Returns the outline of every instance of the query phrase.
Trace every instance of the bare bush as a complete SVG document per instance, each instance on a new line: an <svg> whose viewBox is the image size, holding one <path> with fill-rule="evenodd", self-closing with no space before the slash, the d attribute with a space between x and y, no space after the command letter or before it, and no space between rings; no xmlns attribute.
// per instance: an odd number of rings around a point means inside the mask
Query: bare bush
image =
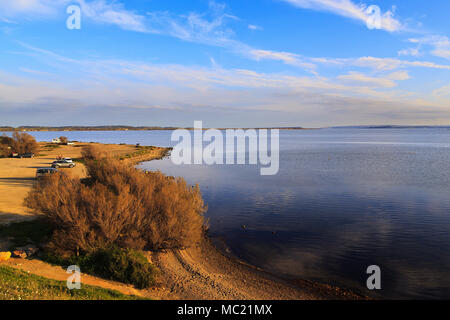
<svg viewBox="0 0 450 320"><path fill-rule="evenodd" d="M39 145L36 141L34 137L26 133L14 132L13 134L11 148L16 152L20 154L29 153L37 153L39 150Z"/></svg>
<svg viewBox="0 0 450 320"><path fill-rule="evenodd" d="M8 157L10 155L10 151L7 145L1 144L0 145L0 158Z"/></svg>
<svg viewBox="0 0 450 320"><path fill-rule="evenodd" d="M63 144L67 144L69 142L67 137L63 136L61 136L60 138L59 136L60 143Z"/></svg>
<svg viewBox="0 0 450 320"><path fill-rule="evenodd" d="M91 144L83 148L82 153L82 157L86 160L97 160L104 159L112 157L110 153L105 150L105 148L100 145Z"/></svg>
<svg viewBox="0 0 450 320"><path fill-rule="evenodd" d="M189 187L182 178L174 179L166 176L159 172L146 174L117 160L97 158L93 157L86 161L89 178L85 183L61 173L55 174L43 180L34 187L25 200L26 205L47 217L55 228L50 247L60 253L91 252L98 248L114 245L124 248L157 250L192 246L201 240L204 226L204 213L206 209L198 186ZM85 150L86 154L93 151Z"/></svg>
<svg viewBox="0 0 450 320"><path fill-rule="evenodd" d="M9 146L11 146L13 142L13 139L10 137L4 134L0 137L0 145Z"/></svg>

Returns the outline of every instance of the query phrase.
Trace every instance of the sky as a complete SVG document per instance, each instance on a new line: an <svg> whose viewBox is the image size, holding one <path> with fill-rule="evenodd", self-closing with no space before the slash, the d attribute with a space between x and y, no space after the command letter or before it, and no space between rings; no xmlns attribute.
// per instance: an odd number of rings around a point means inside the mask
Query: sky
<svg viewBox="0 0 450 320"><path fill-rule="evenodd" d="M195 120L202 120L204 127L248 127L281 126L321 127L329 126L390 124L405 125L450 125L450 0L395 0L362 1L346 0L114 0L0 0L0 126L40 125L45 126L88 125L181 126L192 127ZM80 29L68 28L67 21L74 22L69 6L80 7Z"/></svg>

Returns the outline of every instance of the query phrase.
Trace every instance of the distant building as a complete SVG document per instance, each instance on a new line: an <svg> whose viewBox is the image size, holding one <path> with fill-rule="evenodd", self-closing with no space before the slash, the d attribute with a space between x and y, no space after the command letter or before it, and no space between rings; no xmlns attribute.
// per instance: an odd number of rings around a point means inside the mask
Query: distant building
<svg viewBox="0 0 450 320"><path fill-rule="evenodd" d="M54 138L56 139L52 139L52 143L58 144L62 142L61 141L59 138Z"/></svg>

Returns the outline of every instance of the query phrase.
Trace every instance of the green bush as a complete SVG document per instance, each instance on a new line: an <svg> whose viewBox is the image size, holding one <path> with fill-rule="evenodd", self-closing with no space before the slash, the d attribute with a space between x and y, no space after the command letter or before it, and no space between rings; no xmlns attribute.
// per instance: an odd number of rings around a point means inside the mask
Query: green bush
<svg viewBox="0 0 450 320"><path fill-rule="evenodd" d="M96 251L91 257L93 263L91 264L94 268L93 272L113 280L117 280L121 282L135 285L137 288L141 289L150 287L155 284L155 278L157 271L153 265L149 263L145 256L141 253L132 249L121 249L117 247L110 247L112 248L103 249Z"/></svg>
<svg viewBox="0 0 450 320"><path fill-rule="evenodd" d="M156 280L158 272L157 268L151 264L141 252L131 249L122 249L115 246L96 250L92 253L80 256L75 256L67 258L63 258L47 252L43 259L52 263L66 266L73 265L78 265L83 273L95 275L111 280L133 285L140 289L148 288L156 284Z"/></svg>
<svg viewBox="0 0 450 320"><path fill-rule="evenodd" d="M51 238L53 230L49 222L44 219L37 219L30 221L18 222L5 225L0 225L0 238L10 240L11 246L15 247L27 245L31 243L37 245L47 242Z"/></svg>

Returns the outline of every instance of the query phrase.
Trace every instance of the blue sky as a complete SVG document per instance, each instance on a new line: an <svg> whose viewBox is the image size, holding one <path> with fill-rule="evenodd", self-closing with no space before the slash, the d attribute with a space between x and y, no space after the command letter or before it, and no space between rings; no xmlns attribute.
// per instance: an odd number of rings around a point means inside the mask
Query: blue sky
<svg viewBox="0 0 450 320"><path fill-rule="evenodd" d="M298 126L310 127L367 124L450 124L450 2L446 0L425 1L419 0L376 1L332 0L238 0L220 1L198 0L183 1L173 0L0 0L0 125L97 125L116 124L137 125L192 126L194 120L203 120L205 127ZM66 26L68 5L78 5L81 9L81 30L69 30ZM373 4L381 8L378 28L368 28L367 21L370 16L366 9Z"/></svg>

